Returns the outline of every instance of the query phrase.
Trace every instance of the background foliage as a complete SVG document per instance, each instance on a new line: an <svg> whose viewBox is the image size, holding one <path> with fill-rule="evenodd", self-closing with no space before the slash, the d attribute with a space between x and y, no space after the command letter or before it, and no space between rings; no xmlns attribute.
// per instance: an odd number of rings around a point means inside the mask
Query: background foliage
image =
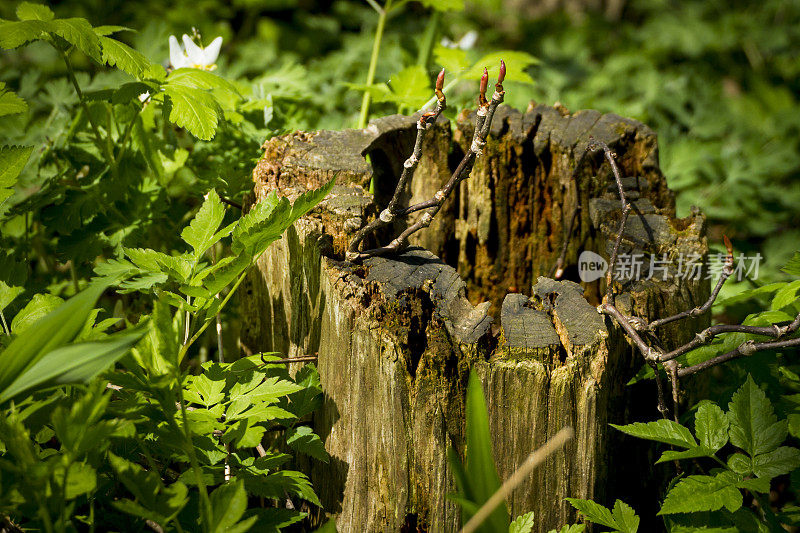
<svg viewBox="0 0 800 533"><path fill-rule="evenodd" d="M796 307L797 281L791 259L800 241L800 145L800 4L795 2L697 1L521 2L513 0L395 2L383 19L366 1L179 0L174 3L66 0L52 4L53 13L33 5L0 4L0 19L13 22L0 33L0 279L0 310L3 314L2 356L43 318L75 294L93 291L92 278L116 289L83 297L83 311L57 342L25 351L15 348L21 373L0 375L4 387L2 433L20 436L0 452L25 468L45 464L34 477L40 511L26 509L34 523L57 529L92 523L103 495L129 491L114 513L158 512L163 522L187 525L187 501L196 509L205 489L220 484L221 454L248 448L273 427L281 428L273 462L242 457L228 461L240 474L205 496L204 529L232 526L214 521L228 504L235 522L247 520L248 497L278 494L254 485L252 472L269 473L290 498L314 502L313 489L291 467L291 453L321 454L316 437L301 427L316 386L313 369L294 380L257 359L228 364L211 363L222 353L238 354L236 306L221 304L234 297L237 281L255 256L302 210L276 200L244 224L238 210L264 139L294 129L355 127L366 93L371 101L370 116L415 110L431 95L431 80L441 65L448 69L448 116L473 103L470 80L501 51L509 66L507 103L524 109L530 101L613 112L642 120L659 133L662 167L682 215L694 204L708 214L711 244L727 233L741 252L764 255L759 281L727 285L715 315L730 320L774 320ZM790 354L765 353L716 371L710 400L724 407L743 383L758 382L793 439L800 436L800 371ZM121 404L91 380L105 368L37 381L44 356L69 361L71 346L90 342L93 354L120 361ZM195 27L202 45L220 34L224 40L216 71L168 70L168 35L192 34ZM211 413L230 409L238 393L249 399L244 408L272 409L262 427L246 416L219 423ZM238 384L255 377L285 392L265 399L249 397ZM781 471L770 486L782 503L793 502L797 480ZM17 474L0 466L0 492L11 502L21 501L15 490ZM86 447L87 438L103 434L110 438L110 453ZM629 506L608 502L614 521L629 519ZM299 519L299 511L275 517L275 528ZM210 430L229 436L211 445L200 437ZM154 441L175 444L163 457L155 453ZM68 433L77 420L85 420L85 436ZM222 343L208 326L220 315ZM376 31L382 27L381 49L374 55ZM46 387L81 382L90 385L51 389ZM45 40L23 37L30 29ZM153 402L168 414L155 416Z"/></svg>

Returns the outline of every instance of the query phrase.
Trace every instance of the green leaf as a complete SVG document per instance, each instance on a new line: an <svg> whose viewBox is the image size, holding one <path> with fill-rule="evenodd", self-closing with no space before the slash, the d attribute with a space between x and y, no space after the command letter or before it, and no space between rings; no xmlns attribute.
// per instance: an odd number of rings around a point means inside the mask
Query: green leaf
<svg viewBox="0 0 800 533"><path fill-rule="evenodd" d="M74 499L81 495L94 491L97 485L97 475L95 469L88 464L80 462L75 462L70 464L66 474L66 482L64 486L64 499L69 500ZM64 466L54 472L54 478L60 481L64 479Z"/></svg>
<svg viewBox="0 0 800 533"><path fill-rule="evenodd" d="M585 517L588 521L608 527L616 530L616 522L611 511L607 508L591 500L587 500L574 498L566 498L567 501Z"/></svg>
<svg viewBox="0 0 800 533"><path fill-rule="evenodd" d="M220 486L211 493L210 497L213 519L210 530L215 533L219 533L235 531L245 531L254 523L257 518L253 517L247 520L247 528L243 528L244 523L238 524L244 513L247 508L247 495L242 480L235 480Z"/></svg>
<svg viewBox="0 0 800 533"><path fill-rule="evenodd" d="M755 456L752 461L753 468L753 472L757 477L762 478L770 479L780 475L789 473L800 466L800 450L792 447L781 446L772 451Z"/></svg>
<svg viewBox="0 0 800 533"><path fill-rule="evenodd" d="M198 393L202 399L202 404L208 408L220 402L224 399L225 395L223 391L225 384L224 380L215 381L210 379L204 374L197 376L193 376L189 389Z"/></svg>
<svg viewBox="0 0 800 533"><path fill-rule="evenodd" d="M0 22L0 47L7 49L14 49L27 43L34 40L41 39L49 28L49 22L38 20L27 20L23 21L4 21Z"/></svg>
<svg viewBox="0 0 800 533"><path fill-rule="evenodd" d="M209 140L214 137L219 119L222 113L217 100L209 93L200 89L176 85L165 85L165 92L172 104L169 116L169 120L178 126L186 129L200 140Z"/></svg>
<svg viewBox="0 0 800 533"><path fill-rule="evenodd" d="M800 251L795 251L791 259L787 263L781 270L786 273L793 276L800 277Z"/></svg>
<svg viewBox="0 0 800 533"><path fill-rule="evenodd" d="M139 79L147 77L161 79L166 75L163 67L150 62L144 55L125 44L115 39L103 36L98 36L102 49L102 61L110 66L115 67Z"/></svg>
<svg viewBox="0 0 800 533"><path fill-rule="evenodd" d="M741 475L746 476L752 474L752 459L745 455L737 452L730 455L727 460L728 467L734 472Z"/></svg>
<svg viewBox="0 0 800 533"><path fill-rule="evenodd" d="M486 404L481 383L474 370L470 375L467 389L466 410L466 447L465 468L468 482L471 488L471 500L480 507L500 488L500 481L496 470L492 448ZM509 523L508 514L504 505L499 505L483 523L487 531L508 531Z"/></svg>
<svg viewBox="0 0 800 533"><path fill-rule="evenodd" d="M231 248L234 254L240 254L246 251L247 255L254 257L259 255L273 242L279 238L287 228L313 208L328 195L334 183L334 178L325 185L318 189L305 192L296 199L291 205L286 198L278 198L274 192L257 204L241 220L239 224L233 232L233 240Z"/></svg>
<svg viewBox="0 0 800 533"><path fill-rule="evenodd" d="M417 110L424 105L430 97L432 93L431 84L431 79L426 70L421 65L414 65L406 68L397 73L390 79L389 84L392 90L391 96L387 98L399 105L405 105Z"/></svg>
<svg viewBox="0 0 800 533"><path fill-rule="evenodd" d="M4 310L14 299L24 292L24 287L18 286L13 286L8 284L4 281L0 280L0 311Z"/></svg>
<svg viewBox="0 0 800 533"><path fill-rule="evenodd" d="M713 453L722 448L728 441L728 434L729 422L725 414L719 406L710 402L703 402L699 407L695 415L695 433L702 446Z"/></svg>
<svg viewBox="0 0 800 533"><path fill-rule="evenodd" d="M530 533L535 525L534 517L534 513L535 512L531 511L523 515L518 516L509 526L509 533Z"/></svg>
<svg viewBox="0 0 800 533"><path fill-rule="evenodd" d="M21 147L13 146L11 147L0 147L0 204L13 193L12 188L16 182L17 178L25 166L33 150L33 147Z"/></svg>
<svg viewBox="0 0 800 533"><path fill-rule="evenodd" d="M286 440L287 444L297 451L303 453L323 462L328 463L329 456L320 437L314 433L310 427L306 426L299 426L286 432Z"/></svg>
<svg viewBox="0 0 800 533"><path fill-rule="evenodd" d="M61 37L98 63L103 63L100 40L87 20L80 18L68 18L66 19L56 19L49 22L47 27L48 31Z"/></svg>
<svg viewBox="0 0 800 533"><path fill-rule="evenodd" d="M479 60L461 76L464 79L471 80L480 78L483 72L484 67L488 68L489 74L490 85L496 80L499 70L500 61L501 59L505 62L507 72L505 80L534 84L533 80L525 71L531 66L539 63L538 59L528 53L517 51L501 51L491 53L484 56ZM487 98L491 97L487 94Z"/></svg>
<svg viewBox="0 0 800 533"><path fill-rule="evenodd" d="M612 427L632 436L687 448L692 448L698 445L691 433L689 429L671 420L661 419L656 421L645 423L638 422L622 426L610 424Z"/></svg>
<svg viewBox="0 0 800 533"><path fill-rule="evenodd" d="M132 29L127 27L115 25L101 25L93 28L94 32L99 36L107 36L116 33L124 31L133 31Z"/></svg>
<svg viewBox="0 0 800 533"><path fill-rule="evenodd" d="M39 320L56 309L65 302L59 297L45 293L34 295L29 303L19 311L12 321L10 326L12 332L19 335L23 333Z"/></svg>
<svg viewBox="0 0 800 533"><path fill-rule="evenodd" d="M621 500L616 500L612 514L615 521L617 530L623 533L635 533L637 532L640 520L636 515L632 508Z"/></svg>
<svg viewBox="0 0 800 533"><path fill-rule="evenodd" d="M471 65L467 57L467 51L456 48L451 48L443 46L440 44L434 48L434 63L444 68L451 75L458 75L470 67Z"/></svg>
<svg viewBox="0 0 800 533"><path fill-rule="evenodd" d="M745 451L752 457L774 450L784 441L788 433L788 425L785 420L778 422L771 404L764 393L755 383L749 374L747 380L733 396L729 406L728 416L730 423L729 435L731 444Z"/></svg>
<svg viewBox="0 0 800 533"><path fill-rule="evenodd" d="M109 462L116 473L118 478L133 495L137 501L136 506L129 500L122 500L127 503L114 502L114 506L125 512L153 520L160 524L167 524L188 502L188 489L184 483L178 481L165 488L157 472L146 471L139 465L117 456L109 451L108 456Z"/></svg>
<svg viewBox="0 0 800 533"><path fill-rule="evenodd" d="M664 451L661 456L655 463L658 464L665 462L701 457L709 457L713 455L714 451L709 449L704 446L697 446L682 451L670 450Z"/></svg>
<svg viewBox="0 0 800 533"><path fill-rule="evenodd" d="M419 0L423 6L439 11L464 11L464 0Z"/></svg>
<svg viewBox="0 0 800 533"><path fill-rule="evenodd" d="M22 113L27 111L28 107L27 103L13 92L5 88L5 83L0 81L0 116ZM2 184L2 178L0 178L0 184ZM5 165L1 167L4 170Z"/></svg>
<svg viewBox="0 0 800 533"><path fill-rule="evenodd" d="M771 310L779 310L795 302L798 299L797 292L800 287L800 280L796 280L787 284L782 289L778 290L773 299L771 305Z"/></svg>
<svg viewBox="0 0 800 533"><path fill-rule="evenodd" d="M48 6L39 4L35 4L27 2L21 2L16 9L16 14L19 20L39 20L46 21L53 20L54 14Z"/></svg>
<svg viewBox="0 0 800 533"><path fill-rule="evenodd" d="M686 477L677 483L669 492L658 514L660 515L680 513L687 513L705 511L716 511L724 507L730 512L734 512L742 506L742 495L736 487L737 479L733 473L725 471L715 476L694 475Z"/></svg>
<svg viewBox="0 0 800 533"><path fill-rule="evenodd" d="M25 392L65 384L86 383L113 364L130 350L147 332L147 327L138 326L131 330L108 336L104 340L70 345L55 349L45 355L23 373L0 393L0 403Z"/></svg>
<svg viewBox="0 0 800 533"><path fill-rule="evenodd" d="M183 87L201 89L220 89L233 94L237 93L236 87L232 83L221 77L208 71L194 68L182 68L172 71L166 79L168 86L175 87Z"/></svg>
<svg viewBox="0 0 800 533"><path fill-rule="evenodd" d="M190 223L190 225L184 228L181 234L182 239L194 249L194 253L195 263L213 245L217 242L216 238L216 232L222 222L225 215L225 208L215 190L212 189L206 196L205 200L200 209Z"/></svg>

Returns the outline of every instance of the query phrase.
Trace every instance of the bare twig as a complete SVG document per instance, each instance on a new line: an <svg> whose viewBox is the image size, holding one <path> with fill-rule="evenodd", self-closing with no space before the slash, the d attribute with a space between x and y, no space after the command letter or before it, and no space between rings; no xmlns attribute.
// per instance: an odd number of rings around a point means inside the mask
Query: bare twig
<svg viewBox="0 0 800 533"><path fill-rule="evenodd" d="M477 111L475 130L470 148L446 184L429 199L401 210L395 201L401 195L413 173L421 153L421 142L420 137L424 118L429 115L437 116L444 107L444 95L441 91L444 81L443 70L437 79L437 97L439 101L436 111L424 114L420 120L415 151L407 161L391 202L378 218L357 233L350 245L346 257L349 261L358 261L369 257L395 253L404 246L409 236L421 229L429 226L445 201L460 182L468 177L474 165L475 159L481 155L491 126L491 122L498 105L503 102L505 92L502 84L506 73L505 63L501 61L498 79L491 101L487 100L485 95L488 84L488 72L485 68L480 84L479 107ZM414 212L429 209L419 220L407 228L386 246L359 252L358 247L366 235L380 227L387 225L396 217L405 217Z"/></svg>
<svg viewBox="0 0 800 533"><path fill-rule="evenodd" d="M478 510L462 529L460 533L471 533L475 531L522 481L538 466L548 457L560 449L575 435L572 427L564 427L541 447L530 454L526 459L489 499Z"/></svg>
<svg viewBox="0 0 800 533"><path fill-rule="evenodd" d="M614 270L616 261L624 230L631 208L624 191L620 173L615 160L615 155L605 142L590 137L587 149L592 150L599 148L603 149L606 160L609 162L617 185L620 198L622 205L622 216L618 233L615 241L610 259L606 276L607 295L607 299L613 306L615 297L612 283L612 274Z"/></svg>
<svg viewBox="0 0 800 533"><path fill-rule="evenodd" d="M604 303L597 307L599 311L613 318L644 357L645 361L654 371L658 396L658 409L666 419L667 413L664 390L658 367L664 367L672 388L673 416L677 421L679 397L679 379L743 356L748 356L760 351L800 347L800 337L788 338L800 329L800 313L790 322L775 323L769 326L725 325L711 326L696 334L694 339L668 352L658 347L662 344L654 334L654 329L679 320L696 317L708 312L717 298L723 285L733 272L733 246L727 236L723 236L727 255L720 277L707 301L701 305L649 323L638 317L628 317L615 306L611 276L630 209L622 184L620 173L615 161L615 157L606 144L592 139L589 143L590 148L600 146L611 166L617 184L622 205L622 220L616 236L607 274L607 296ZM675 359L694 349L712 342L717 335L734 332L771 337L771 340L757 342L751 339L740 344L737 348L703 362L684 368ZM646 342L642 332L649 334L650 343Z"/></svg>

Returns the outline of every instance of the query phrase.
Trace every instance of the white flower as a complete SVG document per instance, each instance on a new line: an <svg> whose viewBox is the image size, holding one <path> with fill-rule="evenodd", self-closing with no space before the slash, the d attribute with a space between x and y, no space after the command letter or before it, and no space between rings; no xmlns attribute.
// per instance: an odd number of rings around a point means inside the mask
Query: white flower
<svg viewBox="0 0 800 533"><path fill-rule="evenodd" d="M446 37L442 38L441 42L442 46L455 49L468 50L473 48L478 38L478 34L475 30L471 30L464 35L457 43L452 41Z"/></svg>
<svg viewBox="0 0 800 533"><path fill-rule="evenodd" d="M170 63L174 69L185 68L196 68L204 70L213 70L217 67L215 63L219 54L222 42L222 37L218 37L211 42L207 47L202 48L193 42L188 35L183 34L182 38L184 47L181 47L176 37L173 35L169 37L170 56Z"/></svg>

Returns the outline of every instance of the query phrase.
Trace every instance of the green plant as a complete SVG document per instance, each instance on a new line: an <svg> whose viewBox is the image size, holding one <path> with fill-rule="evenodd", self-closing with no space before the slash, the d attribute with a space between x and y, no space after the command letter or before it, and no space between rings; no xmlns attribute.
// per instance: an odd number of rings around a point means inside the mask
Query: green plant
<svg viewBox="0 0 800 533"><path fill-rule="evenodd" d="M694 431L675 421L663 419L652 422L612 426L628 435L669 445L672 449L664 451L655 464L692 460L698 467L700 474L680 474L671 482L658 514L663 517L667 530L671 532L707 531L711 526L716 531L775 531L784 529L782 525L797 526L795 507L789 504L775 512L769 500L771 482L777 477L792 473L800 467L800 449L783 445L788 435L788 420L778 420L770 400L749 375L746 381L733 395L726 411L707 399L694 408ZM568 498L569 502L584 515L587 520L622 532L633 533L638 529L639 519L630 507L618 499L612 511L592 501Z"/></svg>

